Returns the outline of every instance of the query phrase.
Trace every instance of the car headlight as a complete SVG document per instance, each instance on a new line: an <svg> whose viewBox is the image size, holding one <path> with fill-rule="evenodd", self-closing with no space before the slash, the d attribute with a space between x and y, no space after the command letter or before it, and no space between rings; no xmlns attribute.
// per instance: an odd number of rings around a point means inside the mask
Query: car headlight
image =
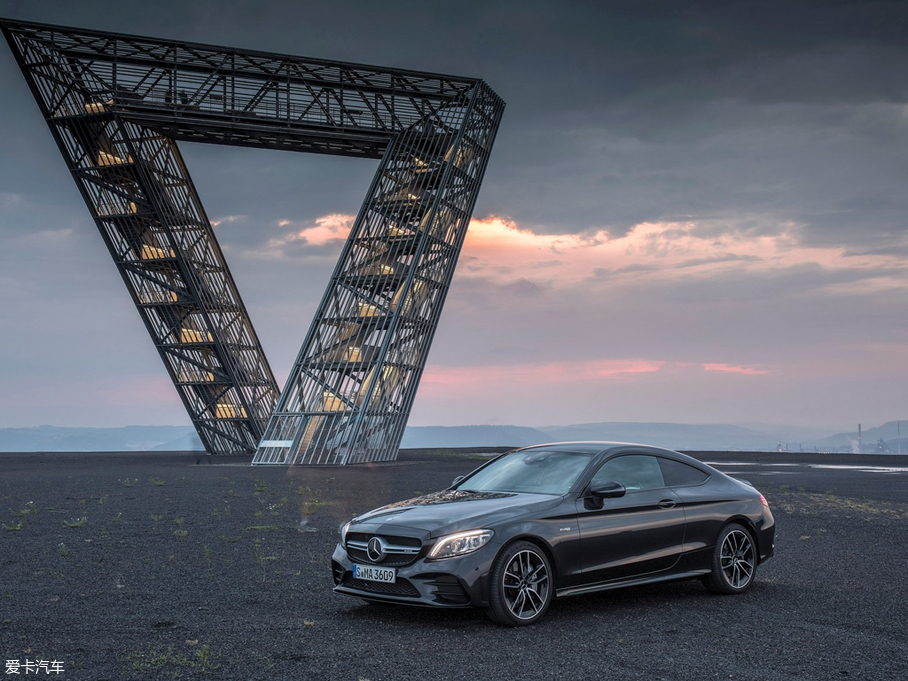
<svg viewBox="0 0 908 681"><path fill-rule="evenodd" d="M341 540L341 544L345 544L345 540L347 532L352 521L348 521L348 522L341 524L339 527L340 536Z"/></svg>
<svg viewBox="0 0 908 681"><path fill-rule="evenodd" d="M433 559L438 559L464 555L477 550L486 544L494 534L492 530L485 529L468 531L444 536L438 539L429 553L428 558Z"/></svg>

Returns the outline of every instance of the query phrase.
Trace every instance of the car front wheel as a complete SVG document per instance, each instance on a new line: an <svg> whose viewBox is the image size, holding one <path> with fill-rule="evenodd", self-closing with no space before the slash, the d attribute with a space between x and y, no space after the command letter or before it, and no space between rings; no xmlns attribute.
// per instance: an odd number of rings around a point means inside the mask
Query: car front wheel
<svg viewBox="0 0 908 681"><path fill-rule="evenodd" d="M550 605L553 596L554 578L549 560L544 551L534 544L524 541L518 541L505 548L496 560L490 575L490 606L487 612L492 621L505 626L526 626L534 623L542 617Z"/></svg>
<svg viewBox="0 0 908 681"><path fill-rule="evenodd" d="M752 537L744 527L734 522L724 527L718 538L713 555L711 572L703 581L712 592L723 594L734 594L741 593L748 589L754 581L757 565L756 550Z"/></svg>

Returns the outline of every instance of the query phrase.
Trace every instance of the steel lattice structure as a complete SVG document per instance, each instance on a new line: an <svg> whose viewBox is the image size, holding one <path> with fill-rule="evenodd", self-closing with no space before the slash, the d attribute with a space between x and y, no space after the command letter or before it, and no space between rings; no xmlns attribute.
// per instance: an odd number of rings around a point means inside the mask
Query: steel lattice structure
<svg viewBox="0 0 908 681"><path fill-rule="evenodd" d="M321 60L0 19L1 27L147 328L209 454L255 453L253 464L344 463L395 459L505 105L482 80ZM279 396L275 380L176 144L183 140L381 159L378 168L283 392Z"/></svg>

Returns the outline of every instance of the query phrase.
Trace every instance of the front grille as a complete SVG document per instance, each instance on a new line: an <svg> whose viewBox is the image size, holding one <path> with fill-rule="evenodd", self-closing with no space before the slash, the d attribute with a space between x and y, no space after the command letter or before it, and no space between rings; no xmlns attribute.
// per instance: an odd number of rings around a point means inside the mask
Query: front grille
<svg viewBox="0 0 908 681"><path fill-rule="evenodd" d="M349 532L347 535L347 541L354 540L368 542L374 536L379 536L387 542L403 546L414 547L421 547L422 543L418 538L413 537L390 535L379 535L355 532Z"/></svg>
<svg viewBox="0 0 908 681"><path fill-rule="evenodd" d="M399 578L393 583L376 582L351 578L353 573L347 573L342 583L342 586L358 590L379 594L384 594L411 597L419 597L420 593L408 580Z"/></svg>
<svg viewBox="0 0 908 681"><path fill-rule="evenodd" d="M413 563L420 555L422 551L422 543L418 538L392 535L378 535L362 533L348 533L346 540L346 550L350 560L357 563L378 564L384 567L401 567ZM368 557L367 549L369 542L373 537L379 537L385 545L385 557L379 561L373 561Z"/></svg>

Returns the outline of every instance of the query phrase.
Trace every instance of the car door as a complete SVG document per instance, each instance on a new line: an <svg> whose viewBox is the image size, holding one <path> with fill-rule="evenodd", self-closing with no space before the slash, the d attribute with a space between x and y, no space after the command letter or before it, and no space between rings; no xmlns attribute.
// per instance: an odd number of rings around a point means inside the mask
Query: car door
<svg viewBox="0 0 908 681"><path fill-rule="evenodd" d="M657 457L641 454L621 454L607 460L593 476L577 503L583 583L588 584L631 578L669 569L677 562L683 548L685 519L678 495L666 486ZM601 505L587 493L592 484L612 481L620 483L626 491L622 497L601 499Z"/></svg>

